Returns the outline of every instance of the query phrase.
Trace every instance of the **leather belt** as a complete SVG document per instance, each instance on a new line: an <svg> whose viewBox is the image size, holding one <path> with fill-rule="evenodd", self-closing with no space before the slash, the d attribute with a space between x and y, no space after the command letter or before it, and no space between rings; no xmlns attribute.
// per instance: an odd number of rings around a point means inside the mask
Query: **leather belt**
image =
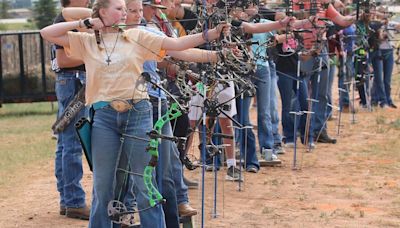
<svg viewBox="0 0 400 228"><path fill-rule="evenodd" d="M116 111L122 113L127 111L132 108L132 107L135 102L134 101L132 105L129 101L121 99L115 99L110 102L110 106Z"/></svg>
<svg viewBox="0 0 400 228"><path fill-rule="evenodd" d="M115 99L111 101L100 101L93 104L92 103L92 107L95 111L104 107L108 105L114 109L116 111L120 113L123 113L129 110L133 107L133 105L143 100L147 100L145 99L132 99L128 100L120 99Z"/></svg>

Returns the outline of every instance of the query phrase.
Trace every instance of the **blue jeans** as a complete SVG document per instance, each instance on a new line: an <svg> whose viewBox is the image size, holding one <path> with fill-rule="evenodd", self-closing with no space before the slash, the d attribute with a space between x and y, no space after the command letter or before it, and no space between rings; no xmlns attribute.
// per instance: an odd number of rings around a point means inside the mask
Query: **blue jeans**
<svg viewBox="0 0 400 228"><path fill-rule="evenodd" d="M278 110L278 100L276 94L278 89L277 86L277 81L278 79L276 71L276 67L274 62L270 60L269 62L270 70L271 83L270 86L270 104L269 109L271 117L272 132L274 141L274 145L281 144L282 140L282 136L279 132L279 122L280 122Z"/></svg>
<svg viewBox="0 0 400 228"><path fill-rule="evenodd" d="M300 78L299 89L297 89L297 82L294 80L283 75L280 75L278 71L279 78L278 83L279 92L280 91L282 107L282 124L283 134L285 139L285 143L293 143L295 138L294 129L300 129L301 137L303 143L304 141L307 116L308 115L304 114L299 117L292 114L289 112L296 111L308 111L308 104L307 100L308 96L308 90L305 78ZM295 107L291 105L293 94L295 94L296 103ZM296 78L297 76L295 72L287 72L286 74ZM311 133L308 141L311 142L313 141L313 136ZM298 118L296 120L297 126L294 126L294 118ZM309 130L312 132L312 122Z"/></svg>
<svg viewBox="0 0 400 228"><path fill-rule="evenodd" d="M394 49L381 49L382 56L383 70L383 80L385 95L385 103L389 105L394 103L393 102L391 96L391 81L394 63L393 50Z"/></svg>
<svg viewBox="0 0 400 228"><path fill-rule="evenodd" d="M374 104L384 104L386 103L386 99L384 86L382 73L383 71L382 58L381 51L379 50L375 50L371 52L370 53L370 60L372 64L373 72L374 76L373 80L373 84L371 90L371 103Z"/></svg>
<svg viewBox="0 0 400 228"><path fill-rule="evenodd" d="M339 66L338 83L338 87L345 91L339 91L339 107L342 109L344 105L345 106L349 106L350 102L349 95L350 88L349 90L349 82L351 82L351 78L354 77L354 70L353 55L351 52L346 54L346 58L345 63L343 58L339 58Z"/></svg>
<svg viewBox="0 0 400 228"><path fill-rule="evenodd" d="M255 77L260 80L255 80L254 82L256 86L257 110L258 139L260 152L262 152L262 148L269 149L273 149L274 141L271 119L271 110L270 112L271 102L271 74L270 70L269 65L267 66L257 65L257 69L255 73Z"/></svg>
<svg viewBox="0 0 400 228"><path fill-rule="evenodd" d="M328 90L331 86L329 77L328 72L328 63L329 65L328 57L326 54L326 50L324 49L320 57L315 57L311 58L306 61L301 61L301 70L307 77L311 83L311 97L319 102L313 102L312 109L313 112L312 117L312 123L314 132L318 132L326 129L326 125L325 123L328 117L326 113L328 101ZM320 58L322 58L322 68L320 73L318 70L319 66Z"/></svg>
<svg viewBox="0 0 400 228"><path fill-rule="evenodd" d="M55 174L57 181L57 189L60 194L60 205L70 208L76 208L85 207L85 193L80 183L83 174L82 163L82 148L74 126L75 122L85 115L85 111L81 110L79 114L74 119L64 130L58 134L57 146L55 160ZM61 72L57 73L56 87L55 89L57 97L59 110L58 111L59 116L63 112L78 91L77 83L83 82L85 77L85 72L80 71Z"/></svg>
<svg viewBox="0 0 400 228"><path fill-rule="evenodd" d="M258 170L260 166L256 153L255 143L255 136L252 129L248 129L244 128L246 129L239 130L240 153L242 158L245 158L246 163L246 167L253 166L257 167ZM244 127L253 125L250 123L249 114L249 110L252 97L244 96L243 99L239 98L236 99L237 113L237 118L242 125Z"/></svg>
<svg viewBox="0 0 400 228"><path fill-rule="evenodd" d="M152 129L152 104L145 99L133 105L132 109L124 113L118 113L108 105L101 109L96 110L93 118L92 133L93 185L93 196L89 227L112 227L112 222L107 214L107 206L110 200L115 198L116 175L118 167L129 167L130 171L140 175L132 175L133 185L133 192L135 196L139 210L149 207L149 200L148 193L143 180L142 174L151 157L146 151L149 142L140 139L148 139L147 133ZM142 227L165 227L164 216L161 204L139 213ZM123 133L134 136L136 138L130 138L124 137L120 155L121 139L121 134ZM121 195L126 195L125 189L121 189ZM128 158L125 160L119 159L124 155ZM153 184L156 185L154 177Z"/></svg>
<svg viewBox="0 0 400 228"><path fill-rule="evenodd" d="M327 100L328 104L326 108L326 115L328 119L332 114L332 108L330 105L333 105L332 100L332 92L333 82L336 71L336 67L337 67L335 63L336 61L336 57L331 58L334 64L330 64L328 74L328 81L327 96Z"/></svg>
<svg viewBox="0 0 400 228"><path fill-rule="evenodd" d="M183 174L182 169L183 167L181 162L179 158L179 151L177 145L171 141L170 145L171 149L171 162L170 162L172 166L172 176L174 181L176 193L177 202L177 206L183 203L187 203L189 202L188 195L188 188L184 182L183 179Z"/></svg>

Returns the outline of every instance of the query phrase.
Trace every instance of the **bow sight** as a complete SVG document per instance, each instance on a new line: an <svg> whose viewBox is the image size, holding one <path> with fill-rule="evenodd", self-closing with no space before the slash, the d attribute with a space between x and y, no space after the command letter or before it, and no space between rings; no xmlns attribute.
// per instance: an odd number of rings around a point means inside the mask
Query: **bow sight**
<svg viewBox="0 0 400 228"><path fill-rule="evenodd" d="M259 1L257 0L241 0L237 1L231 0L227 0L226 3L227 6L230 7L235 7L244 8L242 9L248 8L251 4L259 6L257 5L259 5Z"/></svg>
<svg viewBox="0 0 400 228"><path fill-rule="evenodd" d="M354 3L356 6L356 19L358 22L360 15L360 9L362 6L362 10L363 10L365 14L369 14L370 12L370 0L355 0Z"/></svg>

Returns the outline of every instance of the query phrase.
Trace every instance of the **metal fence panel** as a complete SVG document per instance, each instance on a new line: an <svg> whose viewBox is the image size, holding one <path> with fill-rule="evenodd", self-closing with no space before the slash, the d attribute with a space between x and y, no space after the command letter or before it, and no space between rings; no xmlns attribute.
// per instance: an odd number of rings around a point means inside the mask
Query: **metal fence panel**
<svg viewBox="0 0 400 228"><path fill-rule="evenodd" d="M55 80L55 73L51 71L50 56L50 44L41 38L39 31L31 31L29 32L5 33L0 33L0 48L1 52L0 79L0 103L32 102L37 101L51 101L56 100L54 88Z"/></svg>

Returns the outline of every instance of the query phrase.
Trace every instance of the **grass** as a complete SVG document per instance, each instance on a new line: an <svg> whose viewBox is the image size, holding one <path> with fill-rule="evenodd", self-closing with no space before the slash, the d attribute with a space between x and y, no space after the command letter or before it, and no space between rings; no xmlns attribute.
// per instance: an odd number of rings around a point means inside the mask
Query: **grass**
<svg viewBox="0 0 400 228"><path fill-rule="evenodd" d="M330 216L335 217L345 217L353 219L355 218L355 215L352 213L346 210L342 209L335 209L331 214Z"/></svg>
<svg viewBox="0 0 400 228"><path fill-rule="evenodd" d="M376 118L376 123L377 125L381 125L385 124L386 120L386 117L380 114L378 114Z"/></svg>
<svg viewBox="0 0 400 228"><path fill-rule="evenodd" d="M14 23L0 24L0 29L1 31L14 30L36 30L37 28L35 24L31 22L27 22L29 23Z"/></svg>
<svg viewBox="0 0 400 228"><path fill-rule="evenodd" d="M274 208L266 207L264 207L262 211L262 214L270 214L274 212Z"/></svg>
<svg viewBox="0 0 400 228"><path fill-rule="evenodd" d="M5 118L17 118L24 116L31 116L52 115L56 113L57 109L57 103L55 102L38 102L37 103L33 103L11 104L3 104L1 108L0 109L0 120L3 120Z"/></svg>
<svg viewBox="0 0 400 228"><path fill-rule="evenodd" d="M400 130L400 119L396 119L395 121L391 122L390 126L396 130Z"/></svg>
<svg viewBox="0 0 400 228"><path fill-rule="evenodd" d="M378 228L379 227L399 227L398 221L394 221L384 220L382 219L376 222L373 223L376 224Z"/></svg>
<svg viewBox="0 0 400 228"><path fill-rule="evenodd" d="M53 156L56 142L51 139L52 132L50 128L55 119L57 107L48 102L41 103L17 104L4 104L0 109L0 157L0 186L5 185L14 179L19 172L28 166L34 166L43 161L49 160Z"/></svg>

